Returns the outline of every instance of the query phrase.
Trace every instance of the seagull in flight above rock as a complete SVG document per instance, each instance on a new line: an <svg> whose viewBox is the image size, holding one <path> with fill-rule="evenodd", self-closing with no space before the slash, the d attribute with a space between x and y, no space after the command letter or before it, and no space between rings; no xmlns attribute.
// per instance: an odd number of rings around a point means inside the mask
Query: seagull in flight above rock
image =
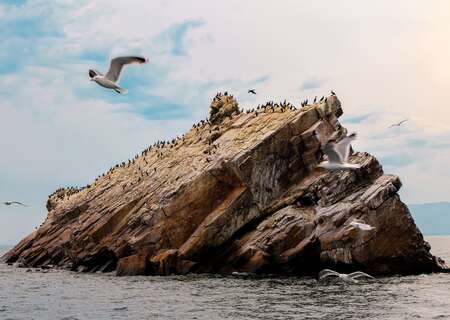
<svg viewBox="0 0 450 320"><path fill-rule="evenodd" d="M146 58L138 56L124 56L118 57L112 59L110 63L110 68L105 75L94 69L89 69L89 74L90 80L95 82L101 86L110 89L112 89L118 93L125 93L128 91L125 89L120 87L117 83L119 79L122 70L125 65L135 63L142 64L148 61Z"/></svg>
<svg viewBox="0 0 450 320"><path fill-rule="evenodd" d="M249 92L247 93L255 94L256 96L256 92L255 89L251 89L247 91Z"/></svg>
<svg viewBox="0 0 450 320"><path fill-rule="evenodd" d="M3 202L3 204L8 206L15 205L20 205L26 207L28 206L20 202L14 201L5 201L7 202Z"/></svg>
<svg viewBox="0 0 450 320"><path fill-rule="evenodd" d="M398 127L402 125L404 123L408 121L408 119L405 119L397 123L395 123L389 126L388 128L396 127L396 126Z"/></svg>
<svg viewBox="0 0 450 320"><path fill-rule="evenodd" d="M347 163L350 152L351 142L356 139L356 133L353 133L345 137L340 141L336 143L331 141L328 141L323 148L324 153L328 156L328 161L324 161L318 164L318 167L320 167L331 170L350 169L359 169L361 165L355 164Z"/></svg>

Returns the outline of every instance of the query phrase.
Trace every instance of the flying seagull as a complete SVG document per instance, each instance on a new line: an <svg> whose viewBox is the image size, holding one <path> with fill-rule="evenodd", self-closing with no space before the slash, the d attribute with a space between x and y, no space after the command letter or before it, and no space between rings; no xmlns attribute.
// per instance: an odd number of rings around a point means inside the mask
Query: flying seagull
<svg viewBox="0 0 450 320"><path fill-rule="evenodd" d="M397 126L399 127L400 126L404 123L408 121L408 119L405 119L397 123L395 123L389 126L388 128L391 128Z"/></svg>
<svg viewBox="0 0 450 320"><path fill-rule="evenodd" d="M21 205L25 207L26 207L28 206L20 202L14 201L7 201L2 203L5 205L10 206L14 204Z"/></svg>
<svg viewBox="0 0 450 320"><path fill-rule="evenodd" d="M356 133L353 133L343 139L337 143L330 141L327 142L323 148L324 153L325 153L329 159L318 164L319 168L320 167L331 170L348 169L359 169L360 165L356 164L352 164L347 162L350 152L351 142L356 139Z"/></svg>
<svg viewBox="0 0 450 320"><path fill-rule="evenodd" d="M357 279L373 279L375 278L363 272L359 271L354 272L349 274L341 274L335 271L328 269L324 269L319 272L318 279L319 281L324 280L328 278L332 278L342 280L346 282L354 283L358 283Z"/></svg>
<svg viewBox="0 0 450 320"><path fill-rule="evenodd" d="M256 93L255 89L251 89L247 91L249 92L247 93L255 94L256 94Z"/></svg>
<svg viewBox="0 0 450 320"><path fill-rule="evenodd" d="M121 57L117 57L112 59L110 63L110 68L105 75L94 69L89 69L89 76L91 81L94 81L101 86L110 89L112 89L118 93L125 93L128 91L125 89L120 87L117 83L119 79L122 70L124 66L128 64L137 63L142 64L147 62L147 58L136 56L123 56Z"/></svg>

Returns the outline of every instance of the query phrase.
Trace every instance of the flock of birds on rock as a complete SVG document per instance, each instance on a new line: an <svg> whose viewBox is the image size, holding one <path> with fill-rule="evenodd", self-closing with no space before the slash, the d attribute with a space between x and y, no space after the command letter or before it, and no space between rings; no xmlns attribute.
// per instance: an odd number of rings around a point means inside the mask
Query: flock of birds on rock
<svg viewBox="0 0 450 320"><path fill-rule="evenodd" d="M155 152L158 159L161 158L167 154L170 150L184 142L186 138L186 133L171 140L167 141L159 140L141 152L141 154L136 154L133 158L111 167L107 172L99 176L95 179L94 184L102 177L109 177L109 174L121 168L127 168L134 165L139 156L143 156L143 161L146 165L148 163L145 157L151 152ZM256 117L260 113L294 111L298 109L287 101L277 103L270 101L263 105L258 105L256 109L250 109L246 111L241 109L236 111L235 115L246 114L253 113ZM83 187L76 187L59 188L47 197L50 199L54 196L60 199L64 198L66 196L70 196L90 187L92 186L89 184ZM220 130L219 126L213 125L207 117L192 125L192 128L197 132L204 129L209 129L209 133ZM217 93L213 100L216 101L222 96L233 98L227 91ZM140 166L138 169L141 172L142 176L149 176L151 170L144 171ZM219 143L212 144L210 140L206 143L216 149L219 147ZM214 154L214 150L203 150L205 154L210 155ZM204 160L210 162L209 157ZM157 168L153 168L153 172L156 172ZM134 185L132 181L128 186ZM233 114L228 116L233 119ZM123 188L127 187L123 184Z"/></svg>
<svg viewBox="0 0 450 320"><path fill-rule="evenodd" d="M147 58L140 56L122 56L111 59L109 70L104 74L95 69L89 69L89 73L90 80L105 88L113 90L118 93L124 93L128 90L119 86L118 82L124 66L131 64L143 64L148 62ZM358 169L360 165L348 163L351 142L356 138L356 133L353 133L338 142L334 142L331 138L322 149L329 159L319 164L319 167L331 170L352 169ZM281 112L298 110L295 106L285 101L278 104L270 101L263 105L258 105L256 109L245 110L245 114L254 113L257 117L259 113L274 112L279 111ZM184 140L184 135L170 141L158 141L141 153L145 155L152 150L156 150L158 157L162 157L164 148L172 148L178 144L180 140ZM73 194L90 187L89 183L87 186L81 188L77 187L61 188L55 191L50 197L64 190L66 194ZM138 156L137 154L134 158L110 168L107 173L112 172L117 169L126 167L134 163ZM210 120L206 119L192 125L197 131L204 125L211 125ZM27 206L19 201L7 201L2 203L7 206L16 205ZM407 121L406 119L396 123L392 124L389 128L401 125ZM249 89L247 93L255 95L257 94L255 89ZM308 105L308 99L301 102L301 106L304 107ZM327 101L326 97L319 98L319 102ZM238 109L237 114L244 113L244 109ZM219 93L213 99L217 99L223 94ZM96 181L105 175L97 176ZM317 97L315 97L313 103L317 103ZM332 95L336 95L334 91L330 91ZM227 91L223 95L228 96ZM230 95L231 99L234 96Z"/></svg>
<svg viewBox="0 0 450 320"><path fill-rule="evenodd" d="M324 168L330 170L336 170L349 169L353 170L361 168L359 164L352 164L348 162L351 148L351 142L356 139L356 133L352 133L336 142L334 137L329 138L322 148L328 159L318 164L318 167ZM125 66L129 64L143 64L149 61L145 57L135 56L124 56L113 58L110 62L110 67L106 74L103 74L99 71L95 69L89 69L89 73L90 80L105 88L113 90L120 94L128 92L125 88L120 87L118 83L122 71ZM186 134L169 141L158 141L140 153L144 162L148 164L145 156L152 151L156 153L157 158L163 157L165 151L173 148L185 140ZM296 107L286 101L278 103L270 101L253 109L247 110L245 113L253 113L258 117L258 113L296 111ZM332 270L324 269L319 274L319 280L334 278L338 278L348 282L357 282L357 279L374 279L371 276L362 272L355 272L347 275L338 273ZM69 196L90 187L89 184L82 188L76 187L60 188L50 195L49 198L54 196L61 197ZM365 232L371 231L375 228L359 220L355 220L348 225L360 231ZM138 153L134 158L116 165L108 170L106 175L120 168L125 168L135 163L139 157ZM207 118L193 125L192 128L197 131L207 125L210 127L209 132L213 130L219 130L218 127L212 128L211 121ZM27 205L21 202L15 201L6 201L2 203L7 206L16 205L27 207ZM409 119L405 119L397 123L392 124L387 128L399 127ZM319 100L314 97L313 103L327 102L327 98L323 96ZM228 91L223 94L219 93L214 97L213 102L223 96L228 96ZM257 93L255 89L249 89L248 94L256 95ZM301 102L301 107L308 106L308 99ZM235 114L244 113L244 110L238 109ZM138 169L148 176L150 171L142 171L140 167ZM95 179L96 183L101 177L105 177L105 173ZM330 91L332 95L336 95L334 91ZM151 171L156 172L156 167ZM215 143L214 147L219 148ZM234 98L231 94L229 97Z"/></svg>

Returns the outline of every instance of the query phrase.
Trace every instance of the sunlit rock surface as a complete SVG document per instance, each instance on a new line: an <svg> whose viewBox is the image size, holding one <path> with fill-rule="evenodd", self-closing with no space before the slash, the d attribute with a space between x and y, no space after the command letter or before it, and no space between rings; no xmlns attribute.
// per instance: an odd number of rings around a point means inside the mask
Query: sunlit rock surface
<svg viewBox="0 0 450 320"><path fill-rule="evenodd" d="M248 113L240 111L236 101L231 95L218 95L211 103L210 120L197 124L187 133L173 142L146 150L132 161L118 165L86 188L59 190L49 197L47 205L49 212L46 222L2 258L7 262L32 267L49 265L81 271L96 272L116 271L118 275L255 272L259 273L309 275L326 268L344 271L359 270L372 274L404 274L441 271L446 268L443 261L434 257L398 194L401 183L397 176L384 174L378 160L365 152L355 152L349 162L361 164L361 170L329 172L315 167L323 158L321 143L336 130L341 137L347 133L337 119L343 113L339 100L331 95L325 101L297 109L290 105L268 105ZM349 225L356 218L376 228L372 231L362 232Z"/></svg>

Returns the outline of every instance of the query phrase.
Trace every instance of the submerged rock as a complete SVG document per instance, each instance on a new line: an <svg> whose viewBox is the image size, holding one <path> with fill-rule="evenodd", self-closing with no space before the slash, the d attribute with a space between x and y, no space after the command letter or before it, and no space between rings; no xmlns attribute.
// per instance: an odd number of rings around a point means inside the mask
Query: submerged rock
<svg viewBox="0 0 450 320"><path fill-rule="evenodd" d="M322 158L321 146L330 134L337 132L339 138L347 133L337 119L343 113L338 99L332 95L324 101L298 110L285 105L271 105L246 114L239 112L236 101L229 95L219 95L213 102L210 121L201 123L172 143L160 143L129 162L117 166L85 188L68 192L63 189L50 197L48 203L48 217L41 227L24 239L2 258L9 263L18 262L25 267L55 266L90 272L109 272L115 270L118 275L213 273L316 274L325 267L344 272L359 270L372 274L404 274L442 271L447 268L444 262L430 254L430 249L398 194L401 183L397 176L384 174L381 165L373 156L363 152L353 153L349 162L361 164L361 169L352 171L327 171L315 168ZM375 228L365 233L351 225L356 219Z"/></svg>
<svg viewBox="0 0 450 320"><path fill-rule="evenodd" d="M136 254L126 257L120 259L117 266L116 274L119 276L145 275L150 274L150 262L147 254Z"/></svg>

